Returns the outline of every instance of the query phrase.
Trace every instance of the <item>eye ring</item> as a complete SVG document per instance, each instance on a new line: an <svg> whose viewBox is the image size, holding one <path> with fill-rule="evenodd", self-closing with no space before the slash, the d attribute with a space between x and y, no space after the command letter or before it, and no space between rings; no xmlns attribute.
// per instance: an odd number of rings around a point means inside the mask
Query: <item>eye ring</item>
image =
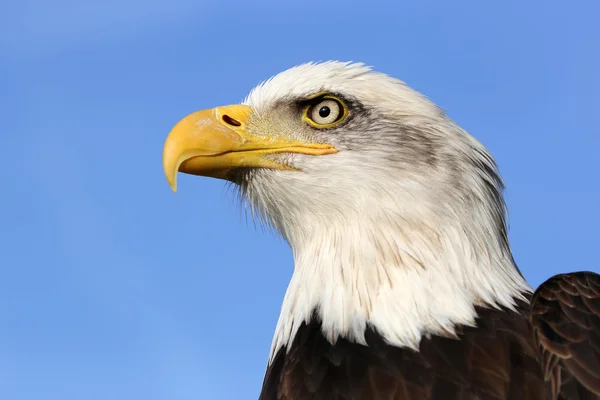
<svg viewBox="0 0 600 400"><path fill-rule="evenodd" d="M305 109L302 119L313 127L320 129L326 129L336 126L345 120L348 114L348 109L342 100L334 96L326 95L313 100Z"/></svg>

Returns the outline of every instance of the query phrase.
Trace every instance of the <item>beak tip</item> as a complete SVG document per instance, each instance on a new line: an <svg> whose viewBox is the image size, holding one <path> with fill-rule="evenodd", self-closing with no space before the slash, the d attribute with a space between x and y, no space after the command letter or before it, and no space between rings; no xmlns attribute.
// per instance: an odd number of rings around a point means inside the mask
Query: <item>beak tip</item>
<svg viewBox="0 0 600 400"><path fill-rule="evenodd" d="M165 177L170 187L175 194L177 191L177 178L179 170L179 165L181 164L181 160L176 159L175 160L173 156L172 145L168 144L168 138L163 151L163 169Z"/></svg>
<svg viewBox="0 0 600 400"><path fill-rule="evenodd" d="M170 176L168 174L166 177L169 185L172 191L175 193L177 192L177 173L174 174Z"/></svg>

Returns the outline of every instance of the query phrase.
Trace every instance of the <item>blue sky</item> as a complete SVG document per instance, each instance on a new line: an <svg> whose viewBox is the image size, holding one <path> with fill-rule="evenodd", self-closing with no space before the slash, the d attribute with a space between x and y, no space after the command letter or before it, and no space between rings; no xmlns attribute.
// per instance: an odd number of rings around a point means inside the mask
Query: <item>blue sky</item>
<svg viewBox="0 0 600 400"><path fill-rule="evenodd" d="M10 399L252 399L258 395L280 304L292 271L292 254L284 242L246 222L222 181L180 175L178 195L170 191L161 168L162 144L171 127L190 111L240 101L256 83L284 69L305 61L334 59L362 61L403 80L443 107L449 115L491 149L506 180L514 256L533 287L555 273L583 269L599 271L600 171L600 70L598 2L508 1L495 6L479 1L361 2L249 2L121 0L86 2L28 0L0 5L0 175L3 187L0 203L0 397Z"/></svg>

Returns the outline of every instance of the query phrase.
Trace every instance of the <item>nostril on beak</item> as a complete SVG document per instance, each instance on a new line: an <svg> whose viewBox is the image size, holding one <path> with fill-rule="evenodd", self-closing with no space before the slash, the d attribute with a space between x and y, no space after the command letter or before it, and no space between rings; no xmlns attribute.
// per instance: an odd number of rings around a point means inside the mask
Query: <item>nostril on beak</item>
<svg viewBox="0 0 600 400"><path fill-rule="evenodd" d="M233 126L238 127L242 125L239 121L227 115L223 115L222 118L223 121L227 124Z"/></svg>

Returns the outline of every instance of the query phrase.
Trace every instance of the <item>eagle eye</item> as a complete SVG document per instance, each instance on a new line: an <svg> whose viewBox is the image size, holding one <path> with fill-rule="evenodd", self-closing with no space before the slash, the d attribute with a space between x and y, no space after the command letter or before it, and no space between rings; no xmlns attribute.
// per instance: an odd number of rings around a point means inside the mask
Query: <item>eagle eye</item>
<svg viewBox="0 0 600 400"><path fill-rule="evenodd" d="M333 96L327 95L318 98L312 101L306 108L303 117L303 119L312 126L316 128L322 129L334 127L343 121L348 116L348 110L344 103L339 99Z"/></svg>

